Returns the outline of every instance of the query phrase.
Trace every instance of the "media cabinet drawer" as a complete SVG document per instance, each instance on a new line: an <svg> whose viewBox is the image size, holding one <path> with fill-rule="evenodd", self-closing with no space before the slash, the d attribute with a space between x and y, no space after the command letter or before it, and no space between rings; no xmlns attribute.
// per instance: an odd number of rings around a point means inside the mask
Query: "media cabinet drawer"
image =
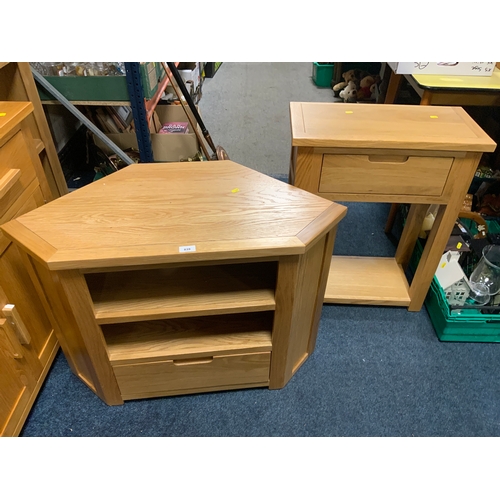
<svg viewBox="0 0 500 500"><path fill-rule="evenodd" d="M132 399L136 397L143 397L148 394L158 394L171 392L197 390L214 390L218 387L222 388L250 384L258 384L267 385L269 380L270 360L271 352L255 353L181 359L137 364L117 365L113 367L123 399Z"/></svg>
<svg viewBox="0 0 500 500"><path fill-rule="evenodd" d="M446 183L454 158L450 157L441 157L381 155L358 155L324 154L323 158L319 189L319 193L374 194L397 195L423 195L440 196Z"/></svg>

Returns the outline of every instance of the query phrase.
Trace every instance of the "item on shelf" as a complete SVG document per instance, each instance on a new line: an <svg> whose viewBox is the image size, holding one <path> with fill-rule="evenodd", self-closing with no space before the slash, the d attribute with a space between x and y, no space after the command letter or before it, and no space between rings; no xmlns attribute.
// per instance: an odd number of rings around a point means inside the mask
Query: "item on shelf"
<svg viewBox="0 0 500 500"><path fill-rule="evenodd" d="M172 85L178 96L185 111L192 128L198 137L198 129L184 103L182 97L186 100L190 110L195 119L197 124L201 130L203 136L213 152L213 156L210 157L202 139L198 138L201 146L208 160L226 160L230 158L223 147L219 145L215 146L209 133L205 126L197 109L187 90L175 64L172 62L162 63L163 66L168 75L167 67L173 77L171 81Z"/></svg>
<svg viewBox="0 0 500 500"><path fill-rule="evenodd" d="M168 122L163 124L158 133L163 134L183 134L187 133L188 129L188 122Z"/></svg>
<svg viewBox="0 0 500 500"><path fill-rule="evenodd" d="M352 69L343 73L342 76L344 80L333 85L332 87L335 97L343 98L345 102L370 101L375 99L378 92L377 86L380 82L380 75L372 75L364 70L356 69Z"/></svg>
<svg viewBox="0 0 500 500"><path fill-rule="evenodd" d="M125 74L124 63L120 62L47 62L33 63L32 61L31 66L35 68L41 74L45 76L77 76L81 77L86 76L122 76Z"/></svg>
<svg viewBox="0 0 500 500"><path fill-rule="evenodd" d="M500 290L500 245L488 245L483 250L481 259L471 274L469 280L471 287L476 286L485 285L490 296L496 295Z"/></svg>
<svg viewBox="0 0 500 500"><path fill-rule="evenodd" d="M204 66L203 75L206 78L213 78L215 74L223 63L221 62L206 62Z"/></svg>
<svg viewBox="0 0 500 500"><path fill-rule="evenodd" d="M357 88L356 84L352 81L349 81L346 86L340 91L339 96L346 103L353 102L351 103L357 102Z"/></svg>
<svg viewBox="0 0 500 500"><path fill-rule="evenodd" d="M448 251L443 255L436 271L435 276L444 291L447 302L451 305L463 305L470 294L467 284L467 279L459 263L460 252Z"/></svg>

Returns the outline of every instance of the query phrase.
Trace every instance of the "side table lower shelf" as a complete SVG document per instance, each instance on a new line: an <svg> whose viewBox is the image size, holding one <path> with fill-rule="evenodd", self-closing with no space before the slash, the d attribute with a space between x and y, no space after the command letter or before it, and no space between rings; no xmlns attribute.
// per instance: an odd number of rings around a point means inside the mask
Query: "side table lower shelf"
<svg viewBox="0 0 500 500"><path fill-rule="evenodd" d="M403 270L393 257L364 257L342 256L332 256L324 303L355 304L367 304L393 306L408 306L410 302L409 287Z"/></svg>

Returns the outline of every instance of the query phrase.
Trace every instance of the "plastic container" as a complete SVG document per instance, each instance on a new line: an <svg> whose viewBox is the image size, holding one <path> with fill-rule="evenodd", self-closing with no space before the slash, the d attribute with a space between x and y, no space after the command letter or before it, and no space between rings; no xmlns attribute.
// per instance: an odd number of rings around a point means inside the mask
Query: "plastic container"
<svg viewBox="0 0 500 500"><path fill-rule="evenodd" d="M482 314L480 308L455 310L452 311L449 306L444 292L437 279L434 277L425 300L425 304L432 324L440 341L469 342L500 342L500 314ZM422 245L418 241L410 263L410 269L415 270L423 250Z"/></svg>
<svg viewBox="0 0 500 500"><path fill-rule="evenodd" d="M319 87L331 87L332 83L334 67L334 63L325 63L313 62L312 78L314 83Z"/></svg>

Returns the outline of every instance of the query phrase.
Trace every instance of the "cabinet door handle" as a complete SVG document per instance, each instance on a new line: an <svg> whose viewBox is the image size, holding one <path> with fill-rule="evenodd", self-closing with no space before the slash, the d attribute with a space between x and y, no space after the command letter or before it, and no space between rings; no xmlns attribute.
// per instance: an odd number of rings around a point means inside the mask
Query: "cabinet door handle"
<svg viewBox="0 0 500 500"><path fill-rule="evenodd" d="M21 170L17 169L9 169L0 179L0 200L21 177Z"/></svg>
<svg viewBox="0 0 500 500"><path fill-rule="evenodd" d="M26 345L31 342L31 338L29 333L14 304L6 304L2 310L7 320L13 329L20 343Z"/></svg>
<svg viewBox="0 0 500 500"><path fill-rule="evenodd" d="M11 328L7 320L1 317L0 322L0 329L5 332L5 338L8 349L13 358L19 359L23 358L22 347L17 338L13 333Z"/></svg>

